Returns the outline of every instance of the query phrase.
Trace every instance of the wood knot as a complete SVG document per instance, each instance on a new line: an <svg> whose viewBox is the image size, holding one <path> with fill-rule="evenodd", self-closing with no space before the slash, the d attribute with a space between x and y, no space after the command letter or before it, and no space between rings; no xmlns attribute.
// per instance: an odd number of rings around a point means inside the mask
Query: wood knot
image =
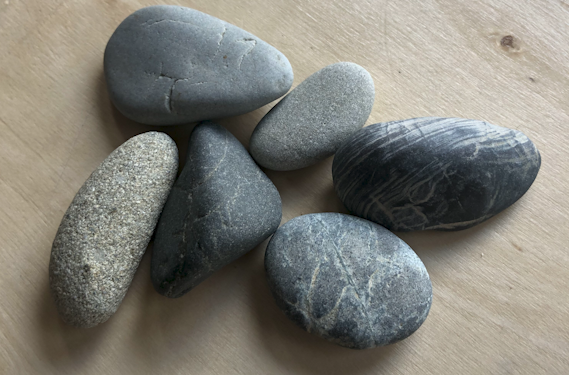
<svg viewBox="0 0 569 375"><path fill-rule="evenodd" d="M514 37L511 35L506 35L501 39L500 44L503 47L511 48L515 48L514 41Z"/></svg>
<svg viewBox="0 0 569 375"><path fill-rule="evenodd" d="M506 52L512 56L516 55L523 52L523 44L522 40L511 33L505 34L497 32L490 35L491 39L495 40L497 47L503 51Z"/></svg>

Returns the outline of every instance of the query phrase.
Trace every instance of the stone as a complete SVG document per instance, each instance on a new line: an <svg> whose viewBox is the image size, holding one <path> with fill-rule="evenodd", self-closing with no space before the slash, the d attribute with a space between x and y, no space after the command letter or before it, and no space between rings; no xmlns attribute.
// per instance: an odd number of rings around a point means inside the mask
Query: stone
<svg viewBox="0 0 569 375"><path fill-rule="evenodd" d="M342 62L327 66L309 77L279 102L259 123L252 134L250 142L250 151L255 160L262 166L273 170L286 171L303 168L314 164L334 154L341 144L363 127L373 107L375 93L373 79L365 69L354 63Z"/></svg>
<svg viewBox="0 0 569 375"><path fill-rule="evenodd" d="M514 203L529 189L536 177L541 163L540 155L536 147L522 132L493 125L482 121L452 118L429 117L375 124L362 129L340 148L335 156L332 170L335 189L342 202L353 214L375 222L395 231L430 230L458 230L470 228L494 216Z"/></svg>
<svg viewBox="0 0 569 375"><path fill-rule="evenodd" d="M256 109L286 94L293 82L293 73L290 63L283 54L259 38L235 26L199 11L183 7L159 5L143 8L133 13L121 23L111 37L105 50L104 69L110 99L121 113L132 120L151 125L174 125L243 114Z"/></svg>
<svg viewBox="0 0 569 375"><path fill-rule="evenodd" d="M306 215L294 218L278 229L270 241L265 254L265 265L269 286L278 305L291 320L310 333L316 334L338 345L356 349L362 349L391 344L406 338L416 331L426 319L432 302L432 287L428 273L420 259L408 245L386 229L372 222L353 216L336 213L320 213Z"/></svg>
<svg viewBox="0 0 569 375"><path fill-rule="evenodd" d="M128 289L152 235L162 209L175 179L178 166L178 152L174 141L164 133L148 132L131 138L111 153L91 175L77 193L63 218L53 243L49 268L50 287L62 319L70 325L88 328L104 322L116 312Z"/></svg>
<svg viewBox="0 0 569 375"><path fill-rule="evenodd" d="M219 125L209 122L203 122L194 129L190 138L186 165L174 186L159 222L153 248L151 267L151 276L154 287L161 294L173 298L182 296L216 271L248 252L265 240L277 229L281 221L282 209L280 196L275 186L256 164L241 143L229 132Z"/></svg>

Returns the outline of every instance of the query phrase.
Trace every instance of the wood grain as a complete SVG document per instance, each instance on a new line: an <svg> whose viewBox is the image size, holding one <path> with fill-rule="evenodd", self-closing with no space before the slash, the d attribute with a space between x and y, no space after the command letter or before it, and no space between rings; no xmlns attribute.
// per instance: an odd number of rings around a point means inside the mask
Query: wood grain
<svg viewBox="0 0 569 375"><path fill-rule="evenodd" d="M109 102L102 72L103 49L114 28L132 11L155 2L135 0L67 1L1 0L0 5L0 175L0 257L3 267L0 277L0 374L150 374L167 373L212 374L467 374L565 374L569 372L568 219L569 136L566 130L569 120L569 6L566 1L450 0L357 0L310 0L172 1L210 14L243 28L278 48L288 57L295 71L295 86L318 69L337 61L352 61L368 69L376 82L376 102L368 123L423 116L469 117L524 131L540 149L543 165L534 185L518 203L491 220L464 232L400 234L422 258L433 280L433 307L426 322L415 335L397 345L368 351L354 351L334 346L295 327L276 307L266 285L262 263L265 244L223 269L182 299L168 300L152 290L148 251L120 310L107 323L89 330L74 329L61 323L48 287L48 264L51 245L63 213L86 178L113 149L131 136L155 128L135 124L119 114ZM308 212L345 211L333 192L329 160L296 172L268 172L283 198L283 222ZM269 106L249 114L221 121L245 146L256 123L268 110ZM177 126L166 129L177 141L183 157L191 127Z"/></svg>

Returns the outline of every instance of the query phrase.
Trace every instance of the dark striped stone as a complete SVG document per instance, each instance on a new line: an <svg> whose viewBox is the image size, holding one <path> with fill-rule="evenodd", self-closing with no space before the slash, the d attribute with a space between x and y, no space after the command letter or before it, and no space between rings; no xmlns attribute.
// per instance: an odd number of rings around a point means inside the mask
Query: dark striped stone
<svg viewBox="0 0 569 375"><path fill-rule="evenodd" d="M529 188L537 176L541 162L540 155L535 145L520 131L500 127L482 121L452 118L420 118L375 124L361 130L340 148L336 154L333 165L333 178L336 191L342 201L352 213L380 224L391 230L402 231L435 229L444 230L457 230L469 228L497 214L517 201Z"/></svg>
<svg viewBox="0 0 569 375"><path fill-rule="evenodd" d="M286 223L274 235L268 245L265 258L265 265L270 288L278 305L292 321L304 329L339 345L357 349L369 348L391 344L406 338L418 329L427 317L432 302L432 288L429 276L422 262L408 245L386 229L372 222L352 216L336 213L321 213L301 216Z"/></svg>

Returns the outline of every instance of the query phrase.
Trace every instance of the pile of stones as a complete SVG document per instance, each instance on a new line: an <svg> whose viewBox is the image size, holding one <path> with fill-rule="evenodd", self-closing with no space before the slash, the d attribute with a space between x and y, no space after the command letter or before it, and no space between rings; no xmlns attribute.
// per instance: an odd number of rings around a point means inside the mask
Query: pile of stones
<svg viewBox="0 0 569 375"><path fill-rule="evenodd" d="M122 22L111 37L105 50L104 67L110 98L120 112L139 123L169 125L200 122L191 133L186 164L177 179L178 151L173 139L161 132L149 132L133 137L110 154L81 187L64 216L53 244L49 269L51 290L63 321L78 327L92 327L106 321L120 306L151 237L155 235L151 266L152 283L159 294L174 298L182 296L219 269L250 251L272 235L265 253L266 278L278 305L298 326L342 346L361 349L390 344L408 337L424 323L432 303L432 286L426 268L411 248L390 231L466 229L487 220L512 204L527 191L539 172L540 154L534 145L523 133L479 121L451 118L419 118L364 126L372 110L375 95L373 79L363 67L345 62L330 65L312 75L289 93L259 122L250 139L250 154L230 132L210 120L250 112L288 93L294 79L290 63L282 53L244 30L196 10L174 6L153 6L136 11ZM332 170L335 191L353 216L337 213L310 214L294 218L279 228L282 214L280 194L259 166L284 172L310 166L335 154Z"/></svg>

